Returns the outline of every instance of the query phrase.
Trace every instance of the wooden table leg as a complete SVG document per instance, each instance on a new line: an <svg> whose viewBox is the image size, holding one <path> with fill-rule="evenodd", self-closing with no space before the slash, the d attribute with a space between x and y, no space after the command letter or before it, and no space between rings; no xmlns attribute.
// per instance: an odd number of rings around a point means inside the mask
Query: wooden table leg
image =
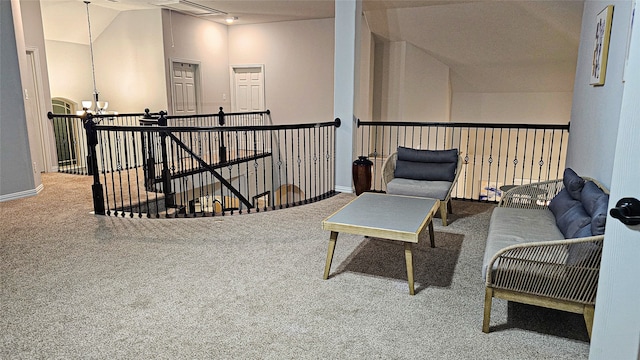
<svg viewBox="0 0 640 360"><path fill-rule="evenodd" d="M432 218L429 222L428 229L429 227L429 234L430 238L431 246L433 249L435 247L434 236L434 228Z"/></svg>
<svg viewBox="0 0 640 360"><path fill-rule="evenodd" d="M338 233L339 232L331 231L329 244L325 266L323 279L328 279L329 274L332 260L338 235Z"/></svg>
<svg viewBox="0 0 640 360"><path fill-rule="evenodd" d="M404 245L405 251L405 257L407 270L407 274L409 290L410 295L415 295L414 286L414 272L413 268L412 249L411 243L405 241Z"/></svg>

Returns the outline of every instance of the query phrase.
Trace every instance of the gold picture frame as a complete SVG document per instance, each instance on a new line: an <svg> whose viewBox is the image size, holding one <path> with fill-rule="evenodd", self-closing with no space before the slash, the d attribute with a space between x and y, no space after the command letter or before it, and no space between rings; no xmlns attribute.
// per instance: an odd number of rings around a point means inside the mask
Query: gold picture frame
<svg viewBox="0 0 640 360"><path fill-rule="evenodd" d="M601 86L605 84L606 71L610 37L614 5L609 5L602 10L596 17L594 44L590 85Z"/></svg>

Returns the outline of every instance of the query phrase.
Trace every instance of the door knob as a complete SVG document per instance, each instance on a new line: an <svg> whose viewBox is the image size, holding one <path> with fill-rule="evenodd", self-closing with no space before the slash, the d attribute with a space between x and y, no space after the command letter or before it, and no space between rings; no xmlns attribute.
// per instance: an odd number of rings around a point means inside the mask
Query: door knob
<svg viewBox="0 0 640 360"><path fill-rule="evenodd" d="M627 225L636 225L640 224L640 201L635 198L622 198L617 202L616 207L610 209L610 215L615 218Z"/></svg>

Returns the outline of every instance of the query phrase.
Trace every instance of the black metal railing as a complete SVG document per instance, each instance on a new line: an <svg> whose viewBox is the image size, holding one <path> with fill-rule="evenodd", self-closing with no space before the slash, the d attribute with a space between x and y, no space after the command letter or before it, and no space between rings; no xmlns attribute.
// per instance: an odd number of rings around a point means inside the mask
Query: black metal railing
<svg viewBox="0 0 640 360"><path fill-rule="evenodd" d="M272 122L270 110L249 112L241 112L225 113L221 106L218 113L212 114L177 115L172 116L170 115L166 116L167 120L169 126L183 126L202 127L227 126L253 126L272 125Z"/></svg>
<svg viewBox="0 0 640 360"><path fill-rule="evenodd" d="M564 171L569 125L541 125L469 123L431 123L358 121L356 147L357 155L368 156L373 162L373 191L386 191L381 172L384 161L401 146L419 149L458 149L464 161L457 184L452 193L453 198L472 200L498 201L502 192L501 187L561 178Z"/></svg>
<svg viewBox="0 0 640 360"><path fill-rule="evenodd" d="M81 115L57 114L49 112L48 117L52 122L56 144L56 148L58 160L58 172L82 175L91 175L88 163L89 151L87 147L87 138L84 126L88 112ZM192 126L196 127L233 126L259 126L272 124L269 110L256 112L225 113L221 107L219 112L214 114L203 114L184 116L166 116L169 126ZM151 113L148 109L141 113L115 114L91 114L93 121L101 125L122 126L152 125L157 119L160 113Z"/></svg>
<svg viewBox="0 0 640 360"><path fill-rule="evenodd" d="M94 166L101 173L97 179L94 174L94 208L97 213L116 216L149 217L211 216L282 208L316 201L334 195L335 127L339 126L339 121L314 124L245 126L169 126L180 121L178 117L161 115L156 119L148 119L145 126L118 126L95 123L90 115L87 123L87 133L96 135L94 150L89 149L89 159L95 154L96 162ZM103 193L102 198L96 197L96 192ZM187 117L188 121L198 117Z"/></svg>
<svg viewBox="0 0 640 360"><path fill-rule="evenodd" d="M89 175L89 151L87 145L87 137L84 125L87 115L54 114L49 112L47 117L51 120L54 133L58 163L58 172L81 175ZM139 124L139 119L146 113L133 113L129 114L93 115L94 121L100 123L121 126L134 126Z"/></svg>

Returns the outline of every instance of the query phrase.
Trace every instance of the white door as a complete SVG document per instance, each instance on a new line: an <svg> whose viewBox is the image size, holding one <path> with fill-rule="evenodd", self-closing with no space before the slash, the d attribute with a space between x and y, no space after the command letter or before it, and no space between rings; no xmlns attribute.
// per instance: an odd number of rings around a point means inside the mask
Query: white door
<svg viewBox="0 0 640 360"><path fill-rule="evenodd" d="M596 302L594 325L589 359L640 359L640 225L627 226L608 215L604 242L602 264ZM629 197L640 199L640 187L637 182L640 177L640 104L640 28L640 21L635 21L632 40L629 51L629 59L623 96L611 187L610 208L614 206L620 198Z"/></svg>
<svg viewBox="0 0 640 360"><path fill-rule="evenodd" d="M199 106L198 101L197 76L198 66L199 65L180 62L173 62L172 71L172 103L173 115L193 115L198 113Z"/></svg>
<svg viewBox="0 0 640 360"><path fill-rule="evenodd" d="M233 66L232 69L232 112L246 112L261 111L265 110L264 91L264 68L260 65L254 66Z"/></svg>

